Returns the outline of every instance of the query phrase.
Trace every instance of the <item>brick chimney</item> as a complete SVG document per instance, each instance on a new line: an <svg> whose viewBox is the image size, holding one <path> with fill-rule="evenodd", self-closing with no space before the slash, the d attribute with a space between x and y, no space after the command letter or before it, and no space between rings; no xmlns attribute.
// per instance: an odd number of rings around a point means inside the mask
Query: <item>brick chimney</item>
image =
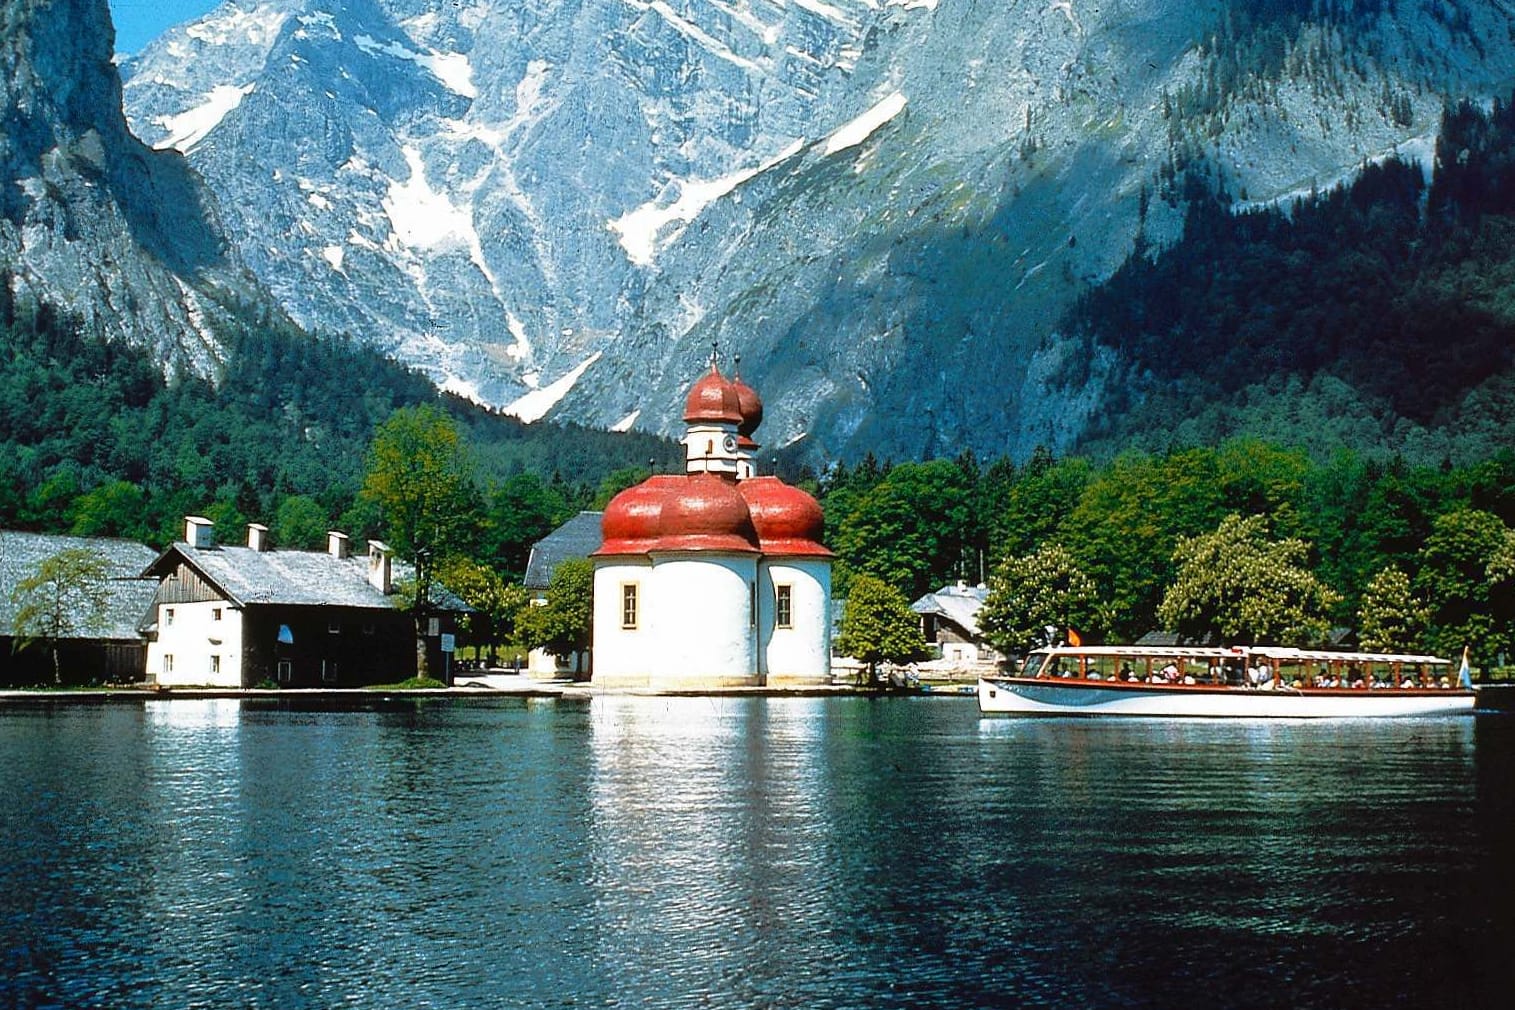
<svg viewBox="0 0 1515 1010"><path fill-rule="evenodd" d="M214 523L209 519L198 516L185 516L186 525L185 540L190 546L199 549L208 549L214 547Z"/></svg>
<svg viewBox="0 0 1515 1010"><path fill-rule="evenodd" d="M335 559L345 559L349 557L349 539L346 534L338 531L328 531L328 553Z"/></svg>
<svg viewBox="0 0 1515 1010"><path fill-rule="evenodd" d="M369 584L387 596L393 592L391 549L381 541L371 540L368 542L369 552L368 577Z"/></svg>
<svg viewBox="0 0 1515 1010"><path fill-rule="evenodd" d="M269 550L268 535L268 528L262 524L254 523L249 523L247 527L247 546L254 551L263 552Z"/></svg>

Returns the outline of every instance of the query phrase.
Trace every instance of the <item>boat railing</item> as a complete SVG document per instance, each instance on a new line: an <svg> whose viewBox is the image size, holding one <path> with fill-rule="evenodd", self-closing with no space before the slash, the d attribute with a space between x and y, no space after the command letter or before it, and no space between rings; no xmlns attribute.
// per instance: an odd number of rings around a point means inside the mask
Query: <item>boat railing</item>
<svg viewBox="0 0 1515 1010"><path fill-rule="evenodd" d="M1244 688L1282 688L1317 691L1388 690L1444 690L1456 688L1447 659L1426 655L1310 650L1268 646L1212 648L1197 647L1059 646L1036 650L1028 656L1022 669L1009 673L1016 678L1076 680L1089 682Z"/></svg>

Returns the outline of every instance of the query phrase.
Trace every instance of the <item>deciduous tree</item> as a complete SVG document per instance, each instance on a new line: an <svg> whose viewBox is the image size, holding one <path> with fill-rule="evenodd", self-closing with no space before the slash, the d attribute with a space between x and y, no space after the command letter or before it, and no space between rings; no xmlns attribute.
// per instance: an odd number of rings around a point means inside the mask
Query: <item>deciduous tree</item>
<svg viewBox="0 0 1515 1010"><path fill-rule="evenodd" d="M593 608L593 567L587 559L571 559L561 562L553 572L548 585L545 604L524 606L519 612L517 624L523 643L529 648L541 648L562 660L584 653L591 645Z"/></svg>
<svg viewBox="0 0 1515 1010"><path fill-rule="evenodd" d="M869 684L876 682L877 666L879 662L904 662L923 657L926 651L919 618L910 608L909 602L897 588L874 576L859 573L852 577L835 646L838 652L866 663Z"/></svg>
<svg viewBox="0 0 1515 1010"><path fill-rule="evenodd" d="M1505 549L1511 531L1498 517L1486 511L1463 508L1440 515L1433 520L1431 533L1418 555L1419 569L1413 585L1430 608L1426 642L1432 651L1445 656L1459 655L1463 647L1469 645L1480 662L1488 663L1500 653L1512 650L1512 609L1509 579L1503 578Z"/></svg>
<svg viewBox="0 0 1515 1010"><path fill-rule="evenodd" d="M1358 620L1359 643L1365 650L1386 652L1408 652L1418 647L1427 622L1427 608L1413 597L1410 578L1396 566L1391 565L1376 573L1363 593Z"/></svg>
<svg viewBox="0 0 1515 1010"><path fill-rule="evenodd" d="M18 582L10 594L15 609L14 626L16 651L39 641L51 651L54 684L61 683L59 644L61 640L77 633L95 631L103 626L109 599L109 571L105 560L86 548L73 548L61 551L43 560L34 574Z"/></svg>
<svg viewBox="0 0 1515 1010"><path fill-rule="evenodd" d="M1164 627L1195 640L1216 636L1223 641L1265 644L1308 645L1323 641L1330 629L1330 614L1340 597L1316 577L1307 565L1311 545L1297 538L1270 539L1268 517L1230 515L1213 532L1181 539L1174 553L1176 575L1157 612Z"/></svg>
<svg viewBox="0 0 1515 1010"><path fill-rule="evenodd" d="M439 559L464 547L477 522L478 499L468 455L453 419L432 405L397 409L377 430L370 447L367 468L360 495L380 507L386 538L400 556L414 561L426 552Z"/></svg>
<svg viewBox="0 0 1515 1010"><path fill-rule="evenodd" d="M1053 542L1040 547L1028 554L1005 559L997 566L988 583L989 592L978 618L980 626L991 643L1006 656L1020 655L1034 646L1046 627L1073 628L1084 634L1103 631L1108 621L1096 584L1083 570L1070 551Z"/></svg>

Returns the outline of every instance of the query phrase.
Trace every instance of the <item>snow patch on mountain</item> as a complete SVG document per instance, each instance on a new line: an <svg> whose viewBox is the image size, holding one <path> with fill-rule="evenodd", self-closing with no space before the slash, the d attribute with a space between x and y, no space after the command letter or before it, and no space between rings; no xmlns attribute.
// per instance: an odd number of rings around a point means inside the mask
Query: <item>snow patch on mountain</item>
<svg viewBox="0 0 1515 1010"><path fill-rule="evenodd" d="M649 9L655 12L677 31L710 53L742 69L761 74L762 68L752 61L735 53L731 48L676 12L663 0L656 0L644 5L634 0L624 0L628 5L640 9Z"/></svg>
<svg viewBox="0 0 1515 1010"><path fill-rule="evenodd" d="M793 156L803 148L804 141L795 141L776 156L754 168L742 170L711 181L677 180L680 196L673 202L664 206L653 200L608 223L608 227L619 236L619 241L631 262L640 266L652 266L659 250L676 240L682 232L682 227L660 239L663 230L674 224L685 225L693 221L709 205L756 176Z"/></svg>
<svg viewBox="0 0 1515 1010"><path fill-rule="evenodd" d="M873 133L900 113L906 107L907 99L903 94L896 91L877 103L867 111L833 132L827 140L823 152L828 156L861 144Z"/></svg>
<svg viewBox="0 0 1515 1010"><path fill-rule="evenodd" d="M259 47L268 46L278 36L289 16L289 12L258 6L243 9L227 4L183 28L185 36L214 46L223 46L233 43L244 43Z"/></svg>
<svg viewBox="0 0 1515 1010"><path fill-rule="evenodd" d="M547 386L533 390L520 397L504 408L503 412L517 418L526 423L531 423L542 418L565 396L569 393L585 372L601 358L603 352L597 351L560 378Z"/></svg>
<svg viewBox="0 0 1515 1010"><path fill-rule="evenodd" d="M354 37L354 43L363 51L372 55L381 54L412 62L422 67L451 91L471 100L479 95L473 80L473 70L467 56L459 53L443 53L432 50L418 52L395 42L381 42L366 34L361 34Z"/></svg>
<svg viewBox="0 0 1515 1010"><path fill-rule="evenodd" d="M480 243L470 213L453 205L446 194L435 189L428 183L421 151L413 146L406 146L402 152L411 173L404 183L392 180L382 206L390 221L394 237L406 246L422 249L433 249L455 241L472 249Z"/></svg>
<svg viewBox="0 0 1515 1010"><path fill-rule="evenodd" d="M153 121L167 132L167 137L155 145L158 149L173 148L186 153L192 149L231 112L239 106L244 98L255 90L255 83L239 86L219 85L212 89L202 104L177 115L159 116Z"/></svg>

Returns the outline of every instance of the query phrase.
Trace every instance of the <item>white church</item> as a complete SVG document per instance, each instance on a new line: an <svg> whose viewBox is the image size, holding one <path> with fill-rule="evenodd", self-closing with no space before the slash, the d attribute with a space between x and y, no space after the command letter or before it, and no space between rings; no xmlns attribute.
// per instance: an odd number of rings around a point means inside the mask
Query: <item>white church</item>
<svg viewBox="0 0 1515 1010"><path fill-rule="evenodd" d="M681 475L656 475L614 497L603 514L601 546L594 552L593 685L611 687L685 688L814 686L830 683L831 552L822 543L823 517L815 498L773 476L756 476L753 461L758 445L750 438L762 419L762 400L738 377L726 378L712 359L710 370L695 383L686 400L686 472Z"/></svg>

